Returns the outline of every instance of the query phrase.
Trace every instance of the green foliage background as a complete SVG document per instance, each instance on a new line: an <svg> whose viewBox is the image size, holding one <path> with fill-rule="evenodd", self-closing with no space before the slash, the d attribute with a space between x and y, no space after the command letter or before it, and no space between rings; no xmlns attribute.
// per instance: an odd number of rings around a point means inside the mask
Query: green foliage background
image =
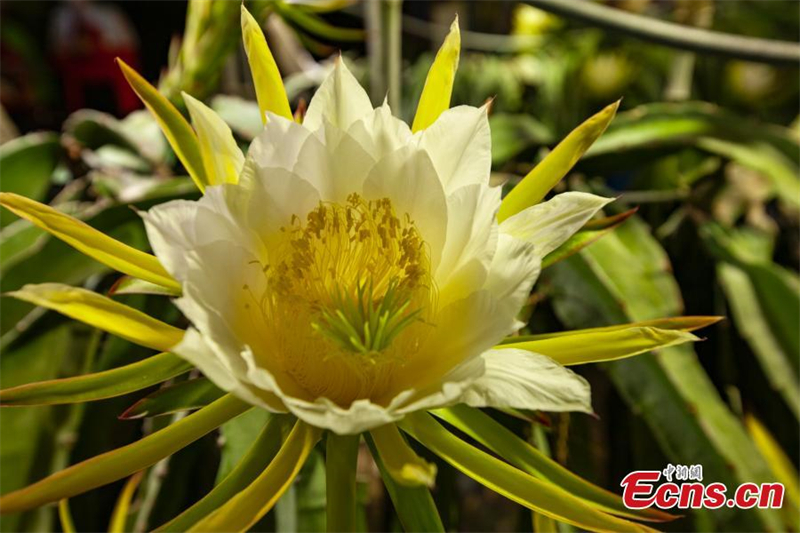
<svg viewBox="0 0 800 533"><path fill-rule="evenodd" d="M435 50L454 10L461 16L464 48L452 104L480 105L493 96L491 120L495 179L510 187L577 124L609 102L624 96L620 115L560 187L620 197L607 211L610 215L638 206L637 215L577 255L545 270L525 316L531 333L597 326L682 314L727 316L726 320L702 332L708 341L581 370L592 383L597 416L541 415L532 423L492 413L571 469L612 490L629 470L661 469L668 463L703 464L705 480L734 485L796 478L800 440L800 261L798 231L800 144L797 65L773 65L672 49L588 23L553 17L513 2L441 2L431 9L407 2L399 115L410 119ZM197 196L151 119L142 111L120 120L92 110L74 112L60 132L35 132L0 145L1 189L50 203L118 239L144 249L147 243L141 222L129 205L141 209L171 199ZM140 393L83 405L3 409L0 415L0 493L15 489L75 462L124 444L175 420L180 414L136 420L116 418L144 395ZM0 383L4 387L107 369L144 358L145 350L15 300L0 299ZM254 410L148 470L128 525L137 532L163 523L209 490L241 457L263 424ZM0 289L8 292L26 283L56 281L107 292L117 280L106 268L5 211L0 214ZM218 92L220 66L239 57L238 2L192 3L183 47L170 61L161 86L178 104L180 89L204 98ZM735 34L798 42L800 21L794 2L696 2L614 2L616 7L664 20ZM364 14L359 5L334 13L262 0L252 6L262 19L279 18L302 49L293 51L322 70L332 49L340 46L368 85L371 71L358 27ZM531 530L530 514L440 465L435 497L446 528L462 530ZM325 483L321 452L315 452L298 481L257 530L307 531L324 529ZM797 501L789 511L741 510L694 511L667 530L749 531L798 529ZM360 527L394 531L400 527L373 464L365 462L360 473ZM120 483L74 498L71 506L79 531L105 531ZM247 94L209 99L245 145L260 125L257 108ZM744 415L760 418L795 465L793 471L778 470L745 430ZM0 520L2 531L51 531L60 528L53 507ZM124 302L174 323L178 314L162 297L123 294ZM286 79L293 105L312 94L318 76L301 68ZM325 1L324 11L342 6Z"/></svg>

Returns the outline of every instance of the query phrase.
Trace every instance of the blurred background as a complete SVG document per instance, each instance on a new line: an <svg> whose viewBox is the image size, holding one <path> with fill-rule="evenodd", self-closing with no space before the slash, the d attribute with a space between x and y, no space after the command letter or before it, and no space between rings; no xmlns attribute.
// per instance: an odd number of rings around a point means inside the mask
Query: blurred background
<svg viewBox="0 0 800 533"><path fill-rule="evenodd" d="M395 114L410 122L432 58L457 13L462 31L462 53L452 104L480 105L491 100L493 180L509 188L574 127L607 104L622 97L620 112L612 125L559 187L619 197L606 212L625 221L613 228L587 228L601 238L580 253L545 269L523 317L531 334L684 314L726 316L726 320L702 332L706 341L618 362L577 369L591 382L597 416L533 413L526 419L491 413L574 471L613 491L630 470L661 470L668 464L703 464L705 483L783 482L787 489L785 510L699 510L663 527L675 531L797 531L800 527L800 493L797 470L800 447L800 121L800 4L793 0L587 1L301 1L245 0L266 31L294 109L302 110L340 52L378 105L386 96ZM46 202L133 246L147 246L142 226L130 205L142 209L170 199L196 197L194 186L115 65L115 56L127 61L182 109L181 90L207 101L226 120L244 147L262 128L241 41L238 1L1 1L0 8L0 188ZM119 417L142 393L81 406L16 408L0 411L0 489L3 493L171 423L182 414L122 421ZM18 301L0 299L1 387L107 369L145 357L146 351ZM262 426L249 419L255 412L235 420L148 471L134 503L132 529L140 532L157 526L199 498L230 470ZM117 279L103 267L5 211L0 214L0 290L9 291L26 283L56 281L111 292ZM435 497L447 529L462 531L531 531L531 514L440 464ZM317 455L257 531L305 531L325 529L325 466ZM400 527L367 453L360 465L361 527L389 532ZM121 483L75 498L71 503L78 531L105 531ZM53 531L59 528L54 507L0 519L2 531ZM179 314L162 298L118 293L117 298L175 323Z"/></svg>

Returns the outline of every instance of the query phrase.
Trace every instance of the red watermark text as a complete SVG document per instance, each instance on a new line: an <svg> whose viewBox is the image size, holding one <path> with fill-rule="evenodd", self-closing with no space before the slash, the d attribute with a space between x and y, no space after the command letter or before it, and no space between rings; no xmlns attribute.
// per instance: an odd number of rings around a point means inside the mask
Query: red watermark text
<svg viewBox="0 0 800 533"><path fill-rule="evenodd" d="M744 509L757 508L782 508L785 487L780 483L743 483L730 492L724 483L715 482L706 484L702 483L702 467L698 465L690 467L669 465L664 471L633 471L622 480L624 505L630 509L642 509L654 506L666 510L675 508L684 509L718 509L724 506ZM673 473L676 480L681 483L673 482Z"/></svg>

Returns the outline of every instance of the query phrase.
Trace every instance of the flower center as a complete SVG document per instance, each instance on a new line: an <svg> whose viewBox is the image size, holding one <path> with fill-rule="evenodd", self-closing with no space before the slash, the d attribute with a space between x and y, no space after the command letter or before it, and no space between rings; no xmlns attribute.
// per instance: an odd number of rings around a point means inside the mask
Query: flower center
<svg viewBox="0 0 800 533"><path fill-rule="evenodd" d="M427 247L410 216L397 216L389 198L367 201L352 193L344 204L322 203L307 215L304 223L296 215L289 226L282 228L280 243L271 251L269 264L263 268L267 279L265 295L257 303L263 317L265 349L279 359L282 367L308 392L345 404L355 399L375 396L390 382L392 370L414 352L434 310L434 297Z"/></svg>
<svg viewBox="0 0 800 533"><path fill-rule="evenodd" d="M421 309L413 306L414 295L427 280L428 262L422 240L409 216L402 222L395 214L388 198L368 202L356 194L351 194L345 205L322 203L308 214L306 225L294 218L292 227L283 229L289 235L283 255L269 283L274 291L293 298L302 298L319 311L319 317L310 323L314 330L327 337L346 350L366 354L383 351L401 331L419 317Z"/></svg>

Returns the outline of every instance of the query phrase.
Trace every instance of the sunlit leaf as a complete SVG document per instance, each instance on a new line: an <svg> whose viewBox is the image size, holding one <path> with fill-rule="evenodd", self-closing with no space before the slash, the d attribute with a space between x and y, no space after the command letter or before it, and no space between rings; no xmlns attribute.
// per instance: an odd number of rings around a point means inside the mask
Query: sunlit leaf
<svg viewBox="0 0 800 533"><path fill-rule="evenodd" d="M212 404L165 428L128 445L81 462L31 485L0 497L0 507L3 513L13 513L35 508L47 503L70 497L123 478L152 465L161 459L174 453L208 433L226 421L253 407L229 394Z"/></svg>
<svg viewBox="0 0 800 533"><path fill-rule="evenodd" d="M37 285L29 284L16 291L10 291L7 295L50 309L108 332L135 343L161 351L167 351L179 343L183 336L183 331L135 309L88 290L55 283L46 283Z"/></svg>
<svg viewBox="0 0 800 533"><path fill-rule="evenodd" d="M630 157L634 151L670 148L681 149L702 139L711 138L746 143L756 140L775 147L795 164L800 162L798 137L788 128L774 124L763 123L728 111L708 102L683 102L671 103L657 102L642 105L620 114L607 131L587 152L586 159L604 156L612 156L618 163L638 164L638 159Z"/></svg>
<svg viewBox="0 0 800 533"><path fill-rule="evenodd" d="M800 320L800 279L797 274L772 262L769 251L763 256L746 245L745 234L723 229L720 225L709 222L700 227L700 232L709 251L720 260L717 265L718 280L728 301L732 317L741 335L751 347L772 387L782 395L787 405L796 416L800 418L800 382L798 378L798 354L800 350L800 334L796 325Z"/></svg>
<svg viewBox="0 0 800 533"><path fill-rule="evenodd" d="M704 464L704 475L732 487L747 482L768 482L771 477L765 463L705 372L690 344L662 349L658 352L602 364L631 410L641 415L669 460L675 464ZM672 275L667 254L653 236L648 226L634 216L616 230L580 252L545 271L549 283L559 288L553 299L555 313L568 328L584 328L682 314L680 289ZM716 529L782 529L780 517L776 511L767 509L739 511L732 509L724 514L713 512L701 513Z"/></svg>
<svg viewBox="0 0 800 533"><path fill-rule="evenodd" d="M41 457L49 453L58 431L64 428L62 416L48 408L27 409L0 409L0 465L2 472L0 476L0 494L18 489L41 477ZM79 359L80 355L73 352L78 348L72 341L71 327L65 324L42 332L25 342L16 343L9 348L3 349L0 358L0 382L3 387L12 387L33 381L53 379L64 369L62 365L72 359ZM0 516L0 531L22 531L26 528L27 518L24 514Z"/></svg>
<svg viewBox="0 0 800 533"><path fill-rule="evenodd" d="M193 367L190 363L171 353L161 353L131 364L101 372L55 380L36 382L0 390L0 405L5 406L34 405L51 405L83 402L119 396L149 387L189 371Z"/></svg>
<svg viewBox="0 0 800 533"><path fill-rule="evenodd" d="M63 151L60 144L58 134L50 132L37 132L13 139L0 146L0 166L3 170L3 178L0 184L0 190L38 200L42 200L49 188L52 175L58 163ZM8 225L12 218L8 213L0 213L0 222L4 227Z"/></svg>
<svg viewBox="0 0 800 533"><path fill-rule="evenodd" d="M6 225L0 231L0 268L9 268L36 253L48 240L50 236L40 228L23 219L18 219Z"/></svg>
<svg viewBox="0 0 800 533"><path fill-rule="evenodd" d="M728 300L733 318L741 335L752 348L773 388L784 397L786 404L792 411L796 417L800 419L800 386L797 375L790 362L790 357L796 356L785 351L773 329L776 325L770 322L761 308L757 292L745 271L726 263L722 263L717 266L718 278Z"/></svg>

